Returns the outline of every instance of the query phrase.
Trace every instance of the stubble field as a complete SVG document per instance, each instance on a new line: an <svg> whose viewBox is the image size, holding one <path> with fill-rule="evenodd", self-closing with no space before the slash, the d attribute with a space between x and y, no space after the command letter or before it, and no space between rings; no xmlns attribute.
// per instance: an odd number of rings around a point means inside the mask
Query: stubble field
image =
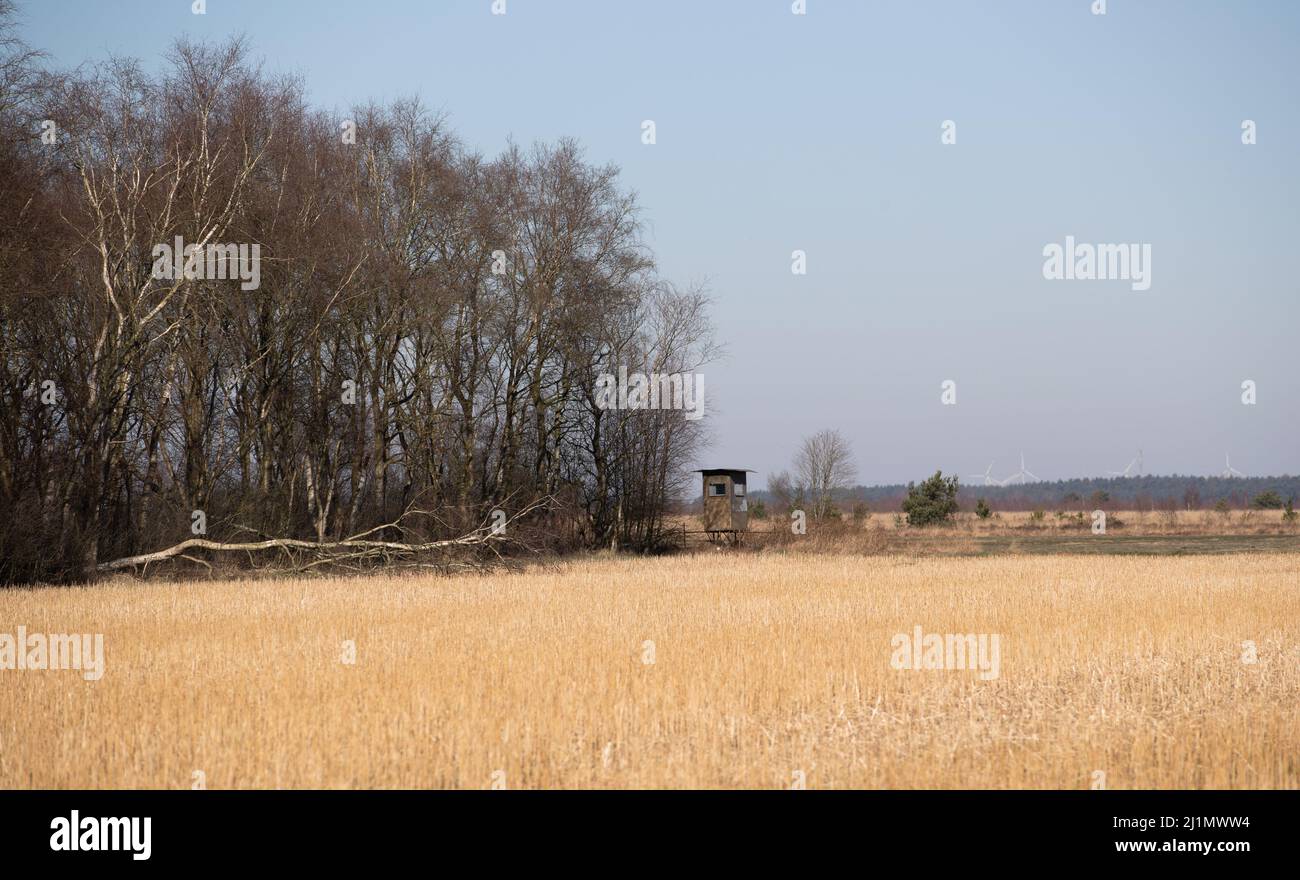
<svg viewBox="0 0 1300 880"><path fill-rule="evenodd" d="M163 583L122 580L89 589L0 590L0 632L104 633L106 668L100 681L85 681L77 671L0 670L0 788L208 788L490 787L1025 788L1295 788L1300 782L1300 554L1163 557L1015 556L956 558L710 553L651 559L598 558L499 575ZM996 679L965 669L895 669L891 639L919 627L926 633L998 635L1001 655Z"/></svg>

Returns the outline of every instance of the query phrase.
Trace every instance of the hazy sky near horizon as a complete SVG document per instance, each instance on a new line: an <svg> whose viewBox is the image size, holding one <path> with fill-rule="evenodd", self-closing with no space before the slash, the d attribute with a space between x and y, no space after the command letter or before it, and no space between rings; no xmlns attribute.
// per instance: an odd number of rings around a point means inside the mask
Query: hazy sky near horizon
<svg viewBox="0 0 1300 880"><path fill-rule="evenodd" d="M492 15L491 0L378 0L365 4L319 0L207 0L207 14L192 15L189 0L18 0L24 38L59 68L126 54L155 67L175 37L218 39L243 32L268 71L301 74L314 104L331 109L419 94L473 148L491 156L508 143L576 137L594 163L615 163L643 206L647 237L664 275L680 284L707 282L726 359L704 369L707 419L716 441L698 465L754 467L758 484L790 462L801 435L836 427L852 439L863 483L905 482L935 471L1008 476L1025 460L1040 479L1103 475L1123 468L1142 447L1147 473L1218 474L1229 452L1234 467L1250 476L1300 472L1300 304L1300 2L1108 0L1106 15L1092 15L1090 0L856 2L807 0L807 15L792 15L790 0L507 0L507 15ZM1150 289L1139 292L1127 280L1046 280L1043 248L1068 236L1080 242L1150 244ZM791 253L807 253L807 275L791 274ZM655 120L657 144L642 144L641 122ZM1254 120L1258 143L1242 144L1242 120ZM943 381L956 382L956 404L941 403ZM956 125L956 144L940 143L945 119ZM1241 403L1245 380L1256 383L1256 404Z"/></svg>

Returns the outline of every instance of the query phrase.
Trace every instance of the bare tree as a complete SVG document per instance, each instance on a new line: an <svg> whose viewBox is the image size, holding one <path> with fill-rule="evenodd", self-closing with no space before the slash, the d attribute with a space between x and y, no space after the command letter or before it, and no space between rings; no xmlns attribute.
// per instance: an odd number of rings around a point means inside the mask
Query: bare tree
<svg viewBox="0 0 1300 880"><path fill-rule="evenodd" d="M803 488L795 485L789 471L783 470L768 478L768 491L774 502L775 509L779 512L788 511L796 507L796 499L804 494Z"/></svg>
<svg viewBox="0 0 1300 880"><path fill-rule="evenodd" d="M803 440L794 460L794 468L799 483L806 488L813 504L813 516L825 517L833 507L835 493L851 487L858 473L849 441L836 430L823 430Z"/></svg>

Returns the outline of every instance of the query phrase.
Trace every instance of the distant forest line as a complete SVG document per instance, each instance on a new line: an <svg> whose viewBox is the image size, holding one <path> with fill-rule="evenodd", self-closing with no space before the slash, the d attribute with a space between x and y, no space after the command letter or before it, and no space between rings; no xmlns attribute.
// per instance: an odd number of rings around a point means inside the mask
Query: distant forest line
<svg viewBox="0 0 1300 880"><path fill-rule="evenodd" d="M1272 491L1283 501L1300 498L1300 476L1230 478L1175 475L1151 477L1079 478L1054 481L1041 481L1002 487L962 484L957 498L963 510L973 509L977 499L983 498L996 510L1074 510L1088 508L1153 510L1162 509L1210 509L1221 500L1235 510L1251 507L1256 498ZM857 502L864 502L873 510L898 510L907 493L906 484L859 486L836 493L836 504L847 514ZM764 489L751 492L751 500L771 505L772 495Z"/></svg>

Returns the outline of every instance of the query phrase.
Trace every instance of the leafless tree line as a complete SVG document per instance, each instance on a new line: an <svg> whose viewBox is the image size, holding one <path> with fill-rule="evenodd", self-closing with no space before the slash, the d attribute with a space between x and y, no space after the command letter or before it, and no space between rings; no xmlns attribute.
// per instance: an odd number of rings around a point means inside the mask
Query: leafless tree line
<svg viewBox="0 0 1300 880"><path fill-rule="evenodd" d="M641 238L636 200L618 186L615 168L591 166L570 140L485 158L461 146L442 120L413 101L357 108L348 120L307 106L301 82L262 74L239 41L218 47L178 43L161 75L122 59L68 73L45 72L20 42L0 44L0 510L0 582L86 579L126 558L191 540L252 544L280 538L324 544L363 535L370 541L433 543L478 530L492 509L528 510L553 544L647 547L660 540L665 512L703 435L679 410L607 410L596 405L593 377L619 368L689 373L716 355L704 294L662 280ZM261 248L260 287L245 290L239 279L156 278L154 248L178 237L193 245L256 243Z"/></svg>

